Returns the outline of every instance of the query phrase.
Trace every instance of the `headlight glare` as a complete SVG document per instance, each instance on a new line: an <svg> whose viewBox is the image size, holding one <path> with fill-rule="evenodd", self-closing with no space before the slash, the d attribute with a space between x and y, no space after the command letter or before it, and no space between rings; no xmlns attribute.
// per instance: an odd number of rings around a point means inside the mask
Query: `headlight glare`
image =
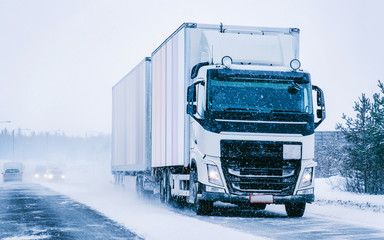
<svg viewBox="0 0 384 240"><path fill-rule="evenodd" d="M304 171L301 182L300 186L301 188L306 187L312 185L313 175L313 167L309 167L311 168L306 168Z"/></svg>
<svg viewBox="0 0 384 240"><path fill-rule="evenodd" d="M223 186L223 185L218 168L216 165L207 164L208 178L209 182L214 184L217 185Z"/></svg>

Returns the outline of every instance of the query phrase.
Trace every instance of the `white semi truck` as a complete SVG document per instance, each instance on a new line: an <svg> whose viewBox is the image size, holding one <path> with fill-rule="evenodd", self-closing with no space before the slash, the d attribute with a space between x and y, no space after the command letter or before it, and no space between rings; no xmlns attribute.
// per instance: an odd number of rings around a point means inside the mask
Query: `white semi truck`
<svg viewBox="0 0 384 240"><path fill-rule="evenodd" d="M113 87L112 170L117 183L122 183L127 175L136 176L137 193L158 193L162 202L184 201L193 205L197 214L210 214L215 201L234 203L256 209L264 209L267 204L284 204L289 217L300 217L304 214L306 203L314 202L314 177L316 162L314 162L314 131L325 118L324 96L322 90L311 83L310 74L302 70L299 58L299 28L270 28L184 23L153 52L150 58L146 58Z"/></svg>

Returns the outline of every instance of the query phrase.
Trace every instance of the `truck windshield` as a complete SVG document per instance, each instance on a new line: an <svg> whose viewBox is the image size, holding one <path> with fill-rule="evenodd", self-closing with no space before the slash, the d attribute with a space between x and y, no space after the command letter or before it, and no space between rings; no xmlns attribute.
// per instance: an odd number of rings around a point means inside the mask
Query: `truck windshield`
<svg viewBox="0 0 384 240"><path fill-rule="evenodd" d="M230 76L224 77L208 77L207 100L207 110L218 111L233 111L262 112L303 113L312 114L312 99L310 83L299 83L286 79L268 79L246 78Z"/></svg>

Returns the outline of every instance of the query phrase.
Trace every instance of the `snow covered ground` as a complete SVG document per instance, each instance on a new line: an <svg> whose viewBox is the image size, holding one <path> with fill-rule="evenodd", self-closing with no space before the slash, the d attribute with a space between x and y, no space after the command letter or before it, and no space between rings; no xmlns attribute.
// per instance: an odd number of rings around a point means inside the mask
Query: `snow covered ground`
<svg viewBox="0 0 384 240"><path fill-rule="evenodd" d="M334 177L327 179L317 179L315 192L316 202L308 207L308 214L316 214L325 217L336 219L346 222L366 227L375 228L382 230L384 230L384 195L375 195L359 194L341 191L342 187L338 184L343 182L339 179L341 178Z"/></svg>
<svg viewBox="0 0 384 240"><path fill-rule="evenodd" d="M126 227L137 234L146 239L179 239L183 235L183 240L204 239L240 239L244 240L251 239L267 239L262 237L255 238L255 236L235 229L228 228L215 224L205 222L198 219L187 216L180 215L161 205L159 201L140 200L135 196L133 177L131 180L132 185L128 180L126 189L116 188L112 183L112 177L108 169L93 168L86 168L84 164L83 166L77 166L77 170L73 170L67 174L65 181L59 182L54 182L40 181L41 184L53 190L68 196L95 209ZM218 238L217 233L224 237ZM196 229L194 232L191 228Z"/></svg>
<svg viewBox="0 0 384 240"><path fill-rule="evenodd" d="M95 209L146 239L178 239L182 236L183 240L196 239L267 239L263 237L256 236L249 231L243 231L238 226L230 227L224 224L217 224L213 221L205 221L204 218L194 217L193 213L185 210L187 214L181 214L170 207L166 207L157 201L151 200L141 200L136 197L134 189L134 178L128 179L127 186L124 190L116 187L112 184L112 177L110 173L108 164L100 165L81 163L71 169L66 168L67 174L65 181L59 182L52 182L40 181L41 184L60 193L64 194L75 200L85 204ZM338 189L336 178L329 179L316 179L316 202L308 206L305 214L306 218L320 218L324 220L330 220L362 227L377 229L384 233L384 196L376 196L356 194L344 192ZM279 205L267 206L267 210L285 216L284 206Z"/></svg>

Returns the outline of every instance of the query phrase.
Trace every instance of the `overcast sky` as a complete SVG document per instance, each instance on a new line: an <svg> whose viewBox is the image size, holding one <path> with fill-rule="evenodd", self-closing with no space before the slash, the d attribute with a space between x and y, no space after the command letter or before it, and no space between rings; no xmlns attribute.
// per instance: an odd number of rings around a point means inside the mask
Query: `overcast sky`
<svg viewBox="0 0 384 240"><path fill-rule="evenodd" d="M273 27L297 27L301 29L300 47L300 57L303 68L311 73L313 82L324 90L326 98L327 118L319 130L333 130L337 122L342 122L341 114L353 115L353 102L364 92L369 95L378 90L376 86L379 79L384 80L384 33L383 29L384 17L384 1L326 0L270 0L260 1L256 0L216 1L199 0L187 1L183 0L173 1L152 0L146 1L110 0L0 0L0 121L12 120L12 124L0 123L0 128L26 128L38 131L61 131L71 134L80 134L111 133L111 87L142 59L147 56L170 34L184 22L237 25Z"/></svg>

